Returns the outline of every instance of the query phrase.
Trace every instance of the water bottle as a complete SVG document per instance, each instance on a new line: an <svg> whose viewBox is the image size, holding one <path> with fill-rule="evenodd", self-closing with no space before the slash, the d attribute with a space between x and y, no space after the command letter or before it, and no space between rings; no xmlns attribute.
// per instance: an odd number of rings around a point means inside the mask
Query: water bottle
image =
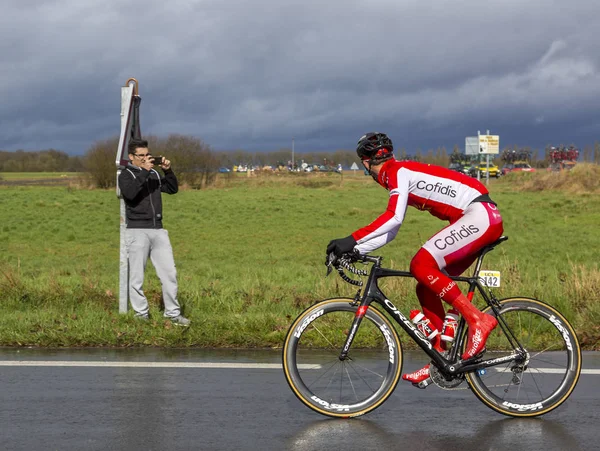
<svg viewBox="0 0 600 451"><path fill-rule="evenodd" d="M411 320L422 334L430 340L431 340L439 334L439 332L427 317L419 310L410 310L410 318Z"/></svg>
<svg viewBox="0 0 600 451"><path fill-rule="evenodd" d="M447 313L444 321L441 335L441 339L449 343L453 342L456 334L456 330L458 325L459 312L452 308Z"/></svg>

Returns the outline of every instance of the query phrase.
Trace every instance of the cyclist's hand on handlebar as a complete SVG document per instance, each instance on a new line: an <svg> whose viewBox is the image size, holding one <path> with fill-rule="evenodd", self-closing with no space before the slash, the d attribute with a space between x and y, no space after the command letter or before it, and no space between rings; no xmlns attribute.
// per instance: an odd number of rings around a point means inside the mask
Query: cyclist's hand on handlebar
<svg viewBox="0 0 600 451"><path fill-rule="evenodd" d="M367 271L358 269L352 264L355 262L361 260L363 256L355 249L350 252L344 253L341 257L337 257L334 252L329 253L326 259L325 263L327 267L326 277L333 271L334 267L343 280L353 285L362 286L363 282L359 280L353 279L343 272L346 270L355 275L364 276L368 274Z"/></svg>
<svg viewBox="0 0 600 451"><path fill-rule="evenodd" d="M326 252L328 256L332 253L337 257L341 257L343 254L351 252L353 250L357 243L353 236L350 235L346 237L339 239L334 239L328 244Z"/></svg>
<svg viewBox="0 0 600 451"><path fill-rule="evenodd" d="M336 256L334 252L330 252L326 257L325 264L328 268L327 275L330 273L332 268L337 268L343 260L347 263L355 262L359 260L361 256L357 250L353 249L352 251L343 254L340 257Z"/></svg>

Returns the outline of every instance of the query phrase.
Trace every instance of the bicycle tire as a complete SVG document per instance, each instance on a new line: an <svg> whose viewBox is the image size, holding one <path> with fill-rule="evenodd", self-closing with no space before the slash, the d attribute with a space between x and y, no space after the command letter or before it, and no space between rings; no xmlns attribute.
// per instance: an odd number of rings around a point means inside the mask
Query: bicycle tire
<svg viewBox="0 0 600 451"><path fill-rule="evenodd" d="M581 349L575 333L571 325L556 309L541 301L531 298L516 297L501 300L499 313L506 322L518 341L528 351L528 359L523 366L513 362L467 373L466 378L474 394L486 405L497 412L513 417L527 417L540 416L549 412L561 405L570 396L578 381L581 370ZM507 355L515 351L499 324L492 332L487 342L485 358ZM484 312L495 315L489 306Z"/></svg>
<svg viewBox="0 0 600 451"><path fill-rule="evenodd" d="M321 301L304 310L289 328L283 348L283 367L287 382L299 400L314 411L330 417L345 418L363 415L379 407L393 392L400 378L402 367L402 348L397 332L385 315L370 305L357 331L347 359L341 361L339 357L358 307L350 298L335 298Z"/></svg>

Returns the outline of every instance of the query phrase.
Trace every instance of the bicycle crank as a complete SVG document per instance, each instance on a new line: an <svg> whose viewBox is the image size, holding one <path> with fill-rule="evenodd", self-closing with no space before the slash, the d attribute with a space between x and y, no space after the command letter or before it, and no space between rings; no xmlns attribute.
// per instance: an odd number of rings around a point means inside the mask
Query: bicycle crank
<svg viewBox="0 0 600 451"><path fill-rule="evenodd" d="M441 373L439 369L431 361L429 372L430 370L430 377L435 385L443 389L448 390L454 389L460 385L461 385L465 378L464 374L461 374L454 376L449 380L445 375Z"/></svg>

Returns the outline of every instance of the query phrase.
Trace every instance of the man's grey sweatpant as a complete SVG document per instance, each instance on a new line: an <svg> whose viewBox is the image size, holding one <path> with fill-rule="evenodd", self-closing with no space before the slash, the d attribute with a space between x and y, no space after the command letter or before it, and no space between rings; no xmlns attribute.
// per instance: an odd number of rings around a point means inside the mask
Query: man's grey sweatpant
<svg viewBox="0 0 600 451"><path fill-rule="evenodd" d="M164 317L175 317L180 315L180 307L176 297L178 289L174 257L167 230L163 229L126 229L126 243L128 255L129 271L129 296L132 307L137 315L147 315L150 309L142 288L146 266L149 256L161 282L164 305Z"/></svg>

